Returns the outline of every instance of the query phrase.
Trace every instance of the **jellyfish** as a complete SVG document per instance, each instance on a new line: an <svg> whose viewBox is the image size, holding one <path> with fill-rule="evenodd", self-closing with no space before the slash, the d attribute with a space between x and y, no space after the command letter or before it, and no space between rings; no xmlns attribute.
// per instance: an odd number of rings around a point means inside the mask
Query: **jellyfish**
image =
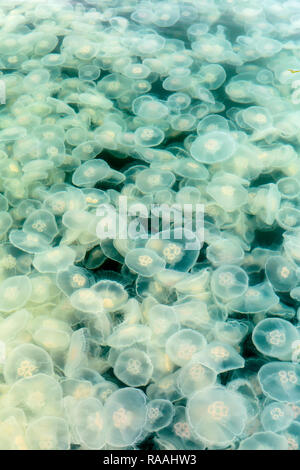
<svg viewBox="0 0 300 470"><path fill-rule="evenodd" d="M136 348L131 348L123 351L119 354L114 367L114 373L117 378L127 385L131 387L136 387L143 386L147 385L152 375L153 370L153 366L147 354L144 352Z"/></svg>
<svg viewBox="0 0 300 470"><path fill-rule="evenodd" d="M139 438L144 428L147 419L146 396L141 390L126 387L112 393L105 403L104 406L104 418L106 425L106 442L110 445L117 447L126 447L135 443Z"/></svg>
<svg viewBox="0 0 300 470"><path fill-rule="evenodd" d="M234 299L229 302L229 308L237 312L248 314L253 314L261 312L265 312L269 310L277 305L279 300L278 296L275 294L273 289L269 282L264 282L253 286L249 286L246 290L243 295Z"/></svg>
<svg viewBox="0 0 300 470"><path fill-rule="evenodd" d="M72 181L75 186L84 187L94 186L97 182L107 177L110 171L108 164L103 160L96 159L98 160L94 160L85 162L77 169L75 171L72 178Z"/></svg>
<svg viewBox="0 0 300 470"><path fill-rule="evenodd" d="M61 245L61 246L48 249L49 250L39 253L35 254L33 261L33 265L39 272L44 273L55 273L61 270L68 268L68 266L72 265L75 260L75 252L71 248L67 246Z"/></svg>
<svg viewBox="0 0 300 470"><path fill-rule="evenodd" d="M295 403L299 402L299 391L300 385L299 381L300 373L300 365L296 363L286 362L268 362L259 369L258 376L259 382L264 394L271 399L281 402Z"/></svg>
<svg viewBox="0 0 300 470"><path fill-rule="evenodd" d="M293 420L294 414L291 408L288 404L273 401L264 407L262 411L260 419L261 419L262 425L265 431L269 431L275 433L284 430L289 427Z"/></svg>
<svg viewBox="0 0 300 470"><path fill-rule="evenodd" d="M26 430L26 440L31 450L68 450L70 447L70 436L67 422L62 417L44 416L32 421L31 421Z"/></svg>
<svg viewBox="0 0 300 470"><path fill-rule="evenodd" d="M72 414L73 419L72 423L81 444L84 448L91 449L102 449L105 444L105 433L106 427L104 419L104 412L102 403L98 399L91 397L84 398L78 402Z"/></svg>
<svg viewBox="0 0 300 470"><path fill-rule="evenodd" d="M186 411L187 413L187 419L192 429L198 438L211 445L223 447L227 446L242 434L246 424L247 414L245 406L242 397L237 393L228 390L224 387L220 386L213 386L196 392L192 397L188 399Z"/></svg>
<svg viewBox="0 0 300 470"><path fill-rule="evenodd" d="M224 264L234 265L235 264L239 265L243 262L244 256L244 251L238 241L234 239L217 239L207 246L206 255L209 261L215 266L220 266Z"/></svg>
<svg viewBox="0 0 300 470"><path fill-rule="evenodd" d="M175 309L171 307L157 304L153 306L149 311L147 316L148 318L148 323L153 333L155 340L161 345L165 344L165 343L170 336L175 333L180 329L180 324L179 319L177 313Z"/></svg>
<svg viewBox="0 0 300 470"><path fill-rule="evenodd" d="M173 334L167 339L166 345L166 352L170 358L176 365L183 366L187 364L191 360L194 355L206 347L206 340L203 334L199 332L195 331L191 329L183 329Z"/></svg>
<svg viewBox="0 0 300 470"><path fill-rule="evenodd" d="M125 260L125 264L133 271L145 277L150 277L165 268L165 261L154 251L150 249L142 248L137 248L132 250L126 255Z"/></svg>
<svg viewBox="0 0 300 470"><path fill-rule="evenodd" d="M168 426L172 421L175 412L173 404L170 401L162 399L155 399L150 401L147 405L147 420L145 425L145 429L149 432L156 432Z"/></svg>
<svg viewBox="0 0 300 470"><path fill-rule="evenodd" d="M201 163L210 164L227 160L232 157L236 150L236 144L229 132L219 131L212 131L204 134L196 138L192 144L190 149L191 155L194 159Z"/></svg>
<svg viewBox="0 0 300 470"><path fill-rule="evenodd" d="M218 341L212 341L205 347L199 352L195 355L195 359L201 364L213 370L218 374L230 370L239 369L245 367L245 361L242 356L238 353L234 347L227 343Z"/></svg>
<svg viewBox="0 0 300 470"><path fill-rule="evenodd" d="M212 275L211 282L211 286L213 291L215 295L226 301L243 296L246 292L248 288L248 277L245 271L241 268L235 265L229 265L223 264L214 271Z"/></svg>
<svg viewBox="0 0 300 470"><path fill-rule="evenodd" d="M40 347L30 344L24 343L14 348L10 353L7 358L4 369L4 376L7 383L11 384L21 379L31 377L37 374L53 375L53 366L52 359L46 351Z"/></svg>
<svg viewBox="0 0 300 470"><path fill-rule="evenodd" d="M13 276L6 279L1 282L0 287L0 311L3 312L8 313L21 308L25 305L31 296L32 287L29 277L20 275L22 276Z"/></svg>
<svg viewBox="0 0 300 470"><path fill-rule="evenodd" d="M291 358L293 342L299 340L299 334L296 328L289 322L283 319L277 318L268 318L259 322L253 330L252 339L257 349L265 355L277 358L281 360L286 360Z"/></svg>
<svg viewBox="0 0 300 470"><path fill-rule="evenodd" d="M197 359L197 354L195 354L189 362L181 368L178 377L177 381L179 389L185 397L191 397L194 393L207 387L210 387L214 385L216 381L217 375L215 371L201 364Z"/></svg>
<svg viewBox="0 0 300 470"><path fill-rule="evenodd" d="M128 294L120 283L114 281L106 280L101 280L92 286L92 290L98 295L102 298L103 307L105 311L113 312L120 309L126 302L128 298Z"/></svg>

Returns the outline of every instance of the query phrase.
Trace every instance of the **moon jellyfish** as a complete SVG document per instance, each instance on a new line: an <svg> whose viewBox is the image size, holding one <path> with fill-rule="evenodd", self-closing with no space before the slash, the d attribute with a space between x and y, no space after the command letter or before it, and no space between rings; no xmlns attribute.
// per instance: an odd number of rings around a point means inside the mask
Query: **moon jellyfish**
<svg viewBox="0 0 300 470"><path fill-rule="evenodd" d="M7 383L13 383L23 378L32 377L33 375L40 374L53 375L53 364L50 356L43 348L30 344L25 343L18 346L10 352L7 358L4 369L4 376Z"/></svg>
<svg viewBox="0 0 300 470"><path fill-rule="evenodd" d="M118 379L127 385L131 387L135 387L144 386L148 383L152 375L153 370L153 366L147 354L144 352L136 348L132 348L123 351L120 353L114 366L114 373Z"/></svg>
<svg viewBox="0 0 300 470"><path fill-rule="evenodd" d="M273 307L277 305L279 300L278 296L274 292L272 286L268 282L264 282L253 286L249 286L247 290L243 294L243 295L234 299L229 302L229 307L234 311L241 313L249 314L253 314L261 312L265 312L269 310Z"/></svg>
<svg viewBox="0 0 300 470"><path fill-rule="evenodd" d="M280 292L287 292L291 290L296 285L298 280L296 270L294 266L282 256L273 256L269 258L268 257L265 268L267 278L274 288L276 290Z"/></svg>
<svg viewBox="0 0 300 470"><path fill-rule="evenodd" d="M162 399L155 399L150 401L147 405L147 419L146 423L145 428L148 432L156 432L168 426L172 421L175 412L173 404L170 401Z"/></svg>
<svg viewBox="0 0 300 470"><path fill-rule="evenodd" d="M216 381L217 375L215 371L201 364L197 359L197 353L192 357L191 361L181 368L178 377L177 381L178 387L184 396L189 397L193 395L194 393L207 387L210 387L214 385Z"/></svg>
<svg viewBox="0 0 300 470"><path fill-rule="evenodd" d="M220 239L213 242L208 246L206 251L206 255L208 259L214 266L240 264L242 263L244 256L244 251L241 246L237 241L228 239Z"/></svg>
<svg viewBox="0 0 300 470"><path fill-rule="evenodd" d="M26 219L24 223L23 228L24 232L31 234L42 234L50 244L58 233L58 228L56 223L55 218L51 213L45 210L41 209L36 211L35 211L29 215Z"/></svg>
<svg viewBox="0 0 300 470"><path fill-rule="evenodd" d="M145 277L151 277L156 273L164 269L166 264L163 258L154 251L150 249L142 248L137 248L132 250L126 255L125 259L125 263L128 267L130 269L136 273L141 275Z"/></svg>
<svg viewBox="0 0 300 470"><path fill-rule="evenodd" d="M41 253L35 254L33 261L33 265L39 272L44 273L55 273L61 270L65 270L68 266L72 265L75 260L75 252L71 248L67 246L61 245L61 246L48 249L48 250Z"/></svg>
<svg viewBox="0 0 300 470"><path fill-rule="evenodd" d="M202 163L211 164L224 161L229 159L234 154L236 149L236 145L235 141L232 136L228 132L218 131L212 131L200 136L196 138L192 144L190 149L191 155L194 159Z"/></svg>
<svg viewBox="0 0 300 470"><path fill-rule="evenodd" d="M170 336L175 333L180 329L180 325L177 313L172 307L167 306L158 304L153 306L149 311L147 316L148 318L148 323L153 333L155 340L161 345L165 344L165 343Z"/></svg>
<svg viewBox="0 0 300 470"><path fill-rule="evenodd" d="M260 321L253 330L252 339L257 349L263 354L283 360L287 360L291 358L292 350L292 344L300 338L298 331L290 322L279 318L267 318L267 319Z"/></svg>
<svg viewBox="0 0 300 470"><path fill-rule="evenodd" d="M98 295L95 291L90 288L82 288L73 292L70 297L70 302L72 306L82 312L98 314L103 312L103 301L100 295Z"/></svg>
<svg viewBox="0 0 300 470"><path fill-rule="evenodd" d="M243 119L247 125L256 130L260 130L265 129L271 127L273 122L272 117L266 108L261 107L257 106L252 106L242 111L242 115Z"/></svg>
<svg viewBox="0 0 300 470"><path fill-rule="evenodd" d="M128 298L128 295L122 285L117 282L108 280L102 280L94 284L92 288L94 292L102 298L103 307L105 311L113 312L120 309L126 302Z"/></svg>
<svg viewBox="0 0 300 470"><path fill-rule="evenodd" d="M142 171L137 175L136 180L136 185L139 190L144 193L153 193L166 188L167 187L171 187L175 182L175 177L172 172L156 169L147 169Z"/></svg>
<svg viewBox="0 0 300 470"><path fill-rule="evenodd" d="M228 344L217 341L213 341L196 354L195 359L201 364L213 370L218 374L230 370L238 369L244 367L245 361L241 355L239 355L235 348Z"/></svg>
<svg viewBox="0 0 300 470"><path fill-rule="evenodd" d="M105 434L106 424L104 420L104 412L102 403L95 398L91 397L89 398L84 398L78 402L72 414L73 421L72 423L75 428L76 433L82 446L88 449L102 449L105 444Z"/></svg>
<svg viewBox="0 0 300 470"><path fill-rule="evenodd" d="M8 278L1 282L0 287L0 311L3 312L8 313L21 308L26 304L29 299L31 295L32 287L30 280L27 276L14 276Z"/></svg>
<svg viewBox="0 0 300 470"><path fill-rule="evenodd" d="M287 362L269 362L261 367L258 373L258 379L263 392L267 397L280 402L297 403L300 401L299 397L300 385L300 365L295 363Z"/></svg>
<svg viewBox="0 0 300 470"><path fill-rule="evenodd" d="M263 409L260 417L262 425L265 431L279 432L289 427L292 422L294 418L294 414L291 408L288 404L277 402L272 402L267 405Z"/></svg>
<svg viewBox="0 0 300 470"><path fill-rule="evenodd" d="M75 171L72 178L72 181L75 186L84 187L94 186L97 182L103 180L109 175L110 169L107 163L103 160L96 159L98 160L94 160L85 162L78 168Z"/></svg>
<svg viewBox="0 0 300 470"><path fill-rule="evenodd" d="M26 431L26 439L31 450L68 450L70 447L70 437L68 425L64 419L59 417L44 416L36 420L30 422Z"/></svg>
<svg viewBox="0 0 300 470"><path fill-rule="evenodd" d="M205 348L206 344L206 340L203 334L199 332L195 331L191 329L182 329L169 337L166 343L166 352L170 358L176 365L183 366L189 362L195 354Z"/></svg>
<svg viewBox="0 0 300 470"><path fill-rule="evenodd" d="M156 146L162 143L165 137L165 133L159 127L151 126L144 126L142 127L138 127L135 132L135 138L136 144L145 147L151 147Z"/></svg>
<svg viewBox="0 0 300 470"><path fill-rule="evenodd" d="M117 447L126 447L135 443L141 435L147 419L146 396L143 392L137 389L129 388L124 388L113 393L106 401L104 407L104 417L106 425L106 442L110 445Z"/></svg>
<svg viewBox="0 0 300 470"><path fill-rule="evenodd" d="M219 267L213 272L211 280L211 286L213 291L215 295L226 301L242 296L247 291L248 287L248 277L245 271L241 268L235 265L228 265L224 264Z"/></svg>
<svg viewBox="0 0 300 470"><path fill-rule="evenodd" d="M224 387L216 386L196 392L188 401L186 410L187 414L187 419L193 431L198 438L209 444L217 446L224 447L228 445L241 435L245 427L247 418L247 414L242 397L238 394L228 390Z"/></svg>
<svg viewBox="0 0 300 470"><path fill-rule="evenodd" d="M199 74L200 79L202 84L210 90L215 90L221 87L225 81L226 79L226 73L224 69L221 65L217 64L210 64L201 67Z"/></svg>
<svg viewBox="0 0 300 470"><path fill-rule="evenodd" d="M251 436L242 441L241 442L238 450L288 450L288 443L287 439L283 436L270 431L260 432L255 433Z"/></svg>

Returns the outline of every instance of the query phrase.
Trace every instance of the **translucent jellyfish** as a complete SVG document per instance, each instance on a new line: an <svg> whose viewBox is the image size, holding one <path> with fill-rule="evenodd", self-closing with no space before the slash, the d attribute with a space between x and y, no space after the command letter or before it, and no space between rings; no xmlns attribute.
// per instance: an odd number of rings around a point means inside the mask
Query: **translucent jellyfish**
<svg viewBox="0 0 300 470"><path fill-rule="evenodd" d="M137 187L141 192L146 193L153 193L166 188L167 187L172 187L175 181L175 177L172 172L156 169L147 169L142 171L137 175L136 179L136 183Z"/></svg>
<svg viewBox="0 0 300 470"><path fill-rule="evenodd" d="M33 212L25 221L23 227L24 232L31 234L42 234L50 244L58 233L57 223L56 225L55 217L48 211L42 209Z"/></svg>
<svg viewBox="0 0 300 470"><path fill-rule="evenodd" d="M31 254L40 253L47 250L49 248L49 244L47 239L44 235L37 233L33 234L24 232L23 230L11 230L9 234L9 240L14 247L18 248L23 251Z"/></svg>
<svg viewBox="0 0 300 470"><path fill-rule="evenodd" d="M134 324L128 323L130 324L122 324L114 329L113 333L106 340L108 345L112 347L117 349L121 349L132 346L137 343L147 343L151 336L151 331L149 327L145 325Z"/></svg>
<svg viewBox="0 0 300 470"><path fill-rule="evenodd" d="M113 312L120 309L126 302L128 298L128 294L120 283L114 281L108 280L102 280L94 284L92 288L94 292L102 298L103 306L105 311Z"/></svg>
<svg viewBox="0 0 300 470"><path fill-rule="evenodd" d="M223 264L213 272L211 279L211 286L213 291L215 295L226 301L242 296L247 291L248 287L248 277L245 271L241 268L235 265L229 265Z"/></svg>
<svg viewBox="0 0 300 470"><path fill-rule="evenodd" d="M185 228L176 228L172 230L165 230L156 234L155 237L149 239L146 244L146 248L154 251L165 260L166 266L167 269L171 269L179 271L188 271L195 263L199 255L202 240L198 238L198 235Z"/></svg>
<svg viewBox="0 0 300 470"><path fill-rule="evenodd" d="M102 145L98 142L94 140L87 140L78 144L76 148L72 149L72 156L81 160L84 161L92 159L99 155L103 149ZM85 175L82 169L79 172L80 166L78 169L79 174L77 175L80 181L84 182L83 186L88 186L90 179L88 178L92 177L92 174L88 175ZM104 174L106 166L104 160L100 166L97 162L95 166L97 170L97 165L101 167L102 164ZM88 167L84 167L84 170L89 168L89 164ZM92 167L93 169L93 164ZM86 180L86 185L85 183Z"/></svg>
<svg viewBox="0 0 300 470"><path fill-rule="evenodd" d="M147 316L148 318L148 323L153 333L154 337L160 345L164 345L168 338L173 334L177 332L180 328L180 324L179 320L178 315L174 308L167 306L158 304L153 306L149 311Z"/></svg>
<svg viewBox="0 0 300 470"><path fill-rule="evenodd" d="M4 368L4 376L7 383L13 383L23 378L32 377L33 375L40 374L53 375L53 366L51 358L47 352L41 348L32 344L21 344L11 351L8 356Z"/></svg>
<svg viewBox="0 0 300 470"><path fill-rule="evenodd" d="M65 136L66 140L70 145L75 146L80 145L80 143L86 141L87 139L87 130L83 127L78 127L72 127L67 130Z"/></svg>
<svg viewBox="0 0 300 470"><path fill-rule="evenodd" d="M180 114L172 117L170 122L173 129L178 131L185 132L194 128L196 120L196 118L191 114L186 114Z"/></svg>
<svg viewBox="0 0 300 470"><path fill-rule="evenodd" d="M67 295L71 295L75 291L82 288L89 288L93 284L94 280L93 276L86 269L79 267L71 265L66 270L62 270L57 273L56 281L59 288Z"/></svg>
<svg viewBox="0 0 300 470"><path fill-rule="evenodd" d="M281 207L276 215L276 219L278 223L283 229L293 231L291 230L296 230L300 228L300 210L297 209L292 207L284 206L286 207Z"/></svg>
<svg viewBox="0 0 300 470"><path fill-rule="evenodd" d="M26 309L22 309L10 314L6 319L1 319L0 324L0 340L6 342L14 339L25 329L28 324L30 317L29 313Z"/></svg>
<svg viewBox="0 0 300 470"><path fill-rule="evenodd" d="M11 312L18 309L22 307L26 304L29 299L31 295L32 287L30 280L27 276L14 276L8 278L1 282L0 287L0 311L6 313Z"/></svg>
<svg viewBox="0 0 300 470"><path fill-rule="evenodd" d="M132 109L135 114L143 119L147 121L156 121L165 118L169 113L168 107L164 103L150 97L151 96L143 95L135 99L132 104Z"/></svg>
<svg viewBox="0 0 300 470"><path fill-rule="evenodd" d="M70 437L68 425L66 421L60 417L44 416L31 422L28 426L26 432L26 440L31 450L68 450L70 447Z"/></svg>
<svg viewBox="0 0 300 470"><path fill-rule="evenodd" d="M197 137L191 146L190 151L193 158L198 161L202 163L211 164L227 160L234 154L236 149L236 145L235 141L232 136L228 133L221 131L213 131L205 134L205 135Z"/></svg>
<svg viewBox="0 0 300 470"><path fill-rule="evenodd" d="M235 348L228 344L217 341L213 341L205 347L195 356L195 360L207 367L213 370L218 374L230 370L238 369L244 367L245 362L242 356L238 354Z"/></svg>
<svg viewBox="0 0 300 470"><path fill-rule="evenodd" d="M135 138L136 144L145 147L151 147L156 146L162 143L165 137L165 133L159 127L151 126L144 126L142 127L138 127L135 132Z"/></svg>
<svg viewBox="0 0 300 470"><path fill-rule="evenodd" d="M219 321L215 322L214 333L215 339L221 342L227 343L233 346L240 344L243 339L246 335L248 331L248 327L247 324L237 320L229 320L225 322Z"/></svg>
<svg viewBox="0 0 300 470"><path fill-rule="evenodd" d="M228 445L241 435L245 427L247 416L246 409L242 397L238 394L228 390L224 387L216 386L215 387L207 388L197 392L188 400L186 409L188 422L192 430L198 438L202 440L206 443L224 447Z"/></svg>
<svg viewBox="0 0 300 470"><path fill-rule="evenodd" d="M258 373L258 379L263 392L267 397L280 402L297 403L300 401L299 397L300 385L300 365L295 363L287 362L269 362L261 367Z"/></svg>
<svg viewBox="0 0 300 470"><path fill-rule="evenodd" d="M122 72L125 76L131 79L142 79L147 78L151 71L146 65L138 63L133 63L126 65Z"/></svg>
<svg viewBox="0 0 300 470"><path fill-rule="evenodd" d="M174 449L193 450L203 450L204 446L202 442L196 437L187 421L186 414L186 410L184 406L175 406L175 413L172 421L170 425L158 431L159 440L162 444L162 449L169 449L176 450Z"/></svg>
<svg viewBox="0 0 300 470"><path fill-rule="evenodd" d="M252 436L245 439L241 442L238 450L288 450L288 443L287 439L283 436L275 433L276 432L265 431L267 432L258 432L253 434Z"/></svg>
<svg viewBox="0 0 300 470"><path fill-rule="evenodd" d="M126 77L120 74L116 73L108 74L97 83L97 89L101 92L105 94L105 96L111 99L116 99L120 97L125 94L130 86L130 80Z"/></svg>
<svg viewBox="0 0 300 470"><path fill-rule="evenodd" d="M37 375L25 377L14 383L9 391L9 400L12 405L23 410L29 418L37 418L43 416L60 416L63 410L62 393L61 387L59 384L54 378L39 372Z"/></svg>
<svg viewBox="0 0 300 470"><path fill-rule="evenodd" d="M106 178L110 173L110 169L107 163L103 160L98 159L83 163L79 168L75 170L74 175L73 173L72 181L75 186L85 187L94 186L97 182L102 180Z"/></svg>
<svg viewBox="0 0 300 470"><path fill-rule="evenodd" d="M294 418L294 414L291 408L288 404L277 402L272 402L266 405L262 411L260 419L262 424L265 431L279 432L289 427L292 422Z"/></svg>
<svg viewBox="0 0 300 470"><path fill-rule="evenodd" d="M300 185L296 178L290 177L283 177L285 178L280 178L277 182L277 187L278 189L281 194L281 196L287 199L294 199L299 195L300 191Z"/></svg>
<svg viewBox="0 0 300 470"><path fill-rule="evenodd" d="M299 438L300 432L300 426L299 421L295 421L281 434L287 439L288 445L288 450L299 450L300 446L300 436Z"/></svg>
<svg viewBox="0 0 300 470"><path fill-rule="evenodd" d="M220 239L213 242L207 247L206 254L208 260L215 266L219 266L225 264L230 265L237 264L241 264L244 258L244 251L241 246L236 240L224 239Z"/></svg>
<svg viewBox="0 0 300 470"><path fill-rule="evenodd" d="M141 390L129 388L124 388L113 393L107 400L104 406L104 417L106 425L106 442L110 445L117 447L126 447L135 443L139 438L145 426L147 415L146 400L146 396Z"/></svg>
<svg viewBox="0 0 300 470"><path fill-rule="evenodd" d="M206 340L203 334L197 331L190 329L182 329L169 337L166 343L166 352L170 358L176 365L183 366L187 364L191 360L194 355L203 349L206 345Z"/></svg>
<svg viewBox="0 0 300 470"><path fill-rule="evenodd" d="M173 404L170 401L162 399L156 399L150 401L147 405L147 419L146 423L145 428L148 432L156 432L168 426L172 421L175 411Z"/></svg>
<svg viewBox="0 0 300 470"><path fill-rule="evenodd" d="M4 129L3 128L0 132L0 142L13 141L18 140L23 138L27 135L27 131L25 127L17 126L19 127L11 127Z"/></svg>
<svg viewBox="0 0 300 470"><path fill-rule="evenodd" d="M152 20L155 25L161 27L168 27L172 26L176 24L180 17L180 10L178 5L171 4L167 2L162 2L155 8L154 12L154 16L153 20Z"/></svg>
<svg viewBox="0 0 300 470"><path fill-rule="evenodd" d="M133 271L145 277L151 277L156 273L164 269L166 264L163 258L159 256L156 252L150 249L142 248L137 248L132 250L126 255L125 260L125 264Z"/></svg>
<svg viewBox="0 0 300 470"><path fill-rule="evenodd" d="M103 301L102 297L90 288L80 288L72 293L70 297L70 302L73 307L81 312L98 314L103 312Z"/></svg>
<svg viewBox="0 0 300 470"><path fill-rule="evenodd" d="M77 370L81 367L85 366L87 362L86 358L86 354L88 349L87 332L87 328L81 328L73 332L71 339L69 348L67 353L64 371L66 376L72 376L75 372Z"/></svg>
<svg viewBox="0 0 300 470"><path fill-rule="evenodd" d="M106 424L104 421L104 412L102 403L96 398L91 397L89 398L84 398L78 402L72 414L72 423L75 428L76 433L82 446L89 449L102 449L105 444L105 436Z"/></svg>
<svg viewBox="0 0 300 470"><path fill-rule="evenodd" d="M297 276L295 267L283 256L273 256L268 258L265 267L266 275L269 281L272 285L274 289L280 292L287 292L291 290L297 283Z"/></svg>
<svg viewBox="0 0 300 470"><path fill-rule="evenodd" d="M72 249L67 246L61 245L62 246L55 247L41 253L37 253L34 257L33 262L34 267L41 273L55 273L61 270L68 268L68 266L72 265L75 260L75 253Z"/></svg>
<svg viewBox="0 0 300 470"><path fill-rule="evenodd" d="M211 181L207 186L206 190L209 195L215 200L217 205L219 206L227 212L232 212L238 209L247 203L248 199L248 194L247 190L242 185L248 185L247 181L241 179L235 176L229 174L225 174L222 176L214 176Z"/></svg>
<svg viewBox="0 0 300 470"><path fill-rule="evenodd" d="M224 69L221 65L217 64L208 64L210 65L202 66L199 73L199 76L201 80L201 84L208 88L210 90L215 90L221 87L225 81L226 79L226 73Z"/></svg>
<svg viewBox="0 0 300 470"><path fill-rule="evenodd" d="M242 116L245 123L253 129L258 130L262 130L271 127L273 123L272 117L267 108L256 106L252 106L242 111Z"/></svg>
<svg viewBox="0 0 300 470"><path fill-rule="evenodd" d="M197 359L197 354L192 357L191 361L181 368L178 376L177 383L179 389L185 397L190 397L196 392L210 386L214 385L216 381L217 375L215 371L201 364Z"/></svg>
<svg viewBox="0 0 300 470"><path fill-rule="evenodd" d="M186 90L189 86L191 82L191 78L189 76L183 75L172 75L174 76L169 76L163 81L162 86L166 91L172 91L176 92L177 91Z"/></svg>
<svg viewBox="0 0 300 470"><path fill-rule="evenodd" d="M144 352L136 348L132 348L124 350L120 353L114 366L114 373L117 378L127 385L133 387L138 387L147 385L152 375L153 370L153 366L147 354Z"/></svg>
<svg viewBox="0 0 300 470"><path fill-rule="evenodd" d="M182 394L179 390L177 384L177 372L162 376L154 383L150 384L147 388L147 395L149 399L157 399L157 398L169 400L173 402L182 398ZM169 364L173 364L170 362L169 360Z"/></svg>
<svg viewBox="0 0 300 470"><path fill-rule="evenodd" d="M180 112L184 110L190 106L191 100L190 96L185 93L180 92L176 93L173 93L169 95L166 101L166 103L169 108L170 109L175 112Z"/></svg>
<svg viewBox="0 0 300 470"><path fill-rule="evenodd" d="M278 318L268 318L259 322L253 330L252 339L257 349L263 354L283 360L287 360L291 359L292 350L292 346L295 341L299 340L299 334L297 329L288 321Z"/></svg>
<svg viewBox="0 0 300 470"><path fill-rule="evenodd" d="M226 132L229 131L229 125L228 120L223 117L218 115L210 114L199 121L197 128L197 133L200 134L207 132L218 131L222 131Z"/></svg>
<svg viewBox="0 0 300 470"><path fill-rule="evenodd" d="M96 80L99 78L100 74L100 69L98 66L94 65L83 65L79 67L78 71L78 75L81 80Z"/></svg>
<svg viewBox="0 0 300 470"><path fill-rule="evenodd" d="M253 314L261 312L265 312L278 304L279 299L277 295L275 294L273 289L269 282L264 282L254 286L250 286L242 296L232 300L229 303L229 307L234 311L241 313L249 314Z"/></svg>

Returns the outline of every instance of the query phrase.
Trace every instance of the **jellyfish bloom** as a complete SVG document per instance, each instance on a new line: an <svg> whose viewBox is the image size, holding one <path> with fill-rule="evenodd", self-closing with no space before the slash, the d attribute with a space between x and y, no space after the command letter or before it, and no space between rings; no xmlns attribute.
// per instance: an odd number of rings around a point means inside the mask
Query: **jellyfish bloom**
<svg viewBox="0 0 300 470"><path fill-rule="evenodd" d="M92 286L92 290L98 295L102 298L103 307L106 311L113 312L120 309L126 302L128 298L128 295L122 285L117 282L108 280L101 280Z"/></svg>
<svg viewBox="0 0 300 470"><path fill-rule="evenodd" d="M192 144L190 149L191 155L193 158L201 163L209 164L213 164L217 162L221 162L227 160L232 157L235 152L236 148L236 144L234 140L230 134L222 131L212 131L198 137L195 140Z"/></svg>
<svg viewBox="0 0 300 470"><path fill-rule="evenodd" d="M105 403L104 408L104 418L106 425L106 442L110 445L117 447L126 447L135 443L141 435L147 419L146 397L143 392L137 389L129 388L123 388L112 393Z"/></svg>
<svg viewBox="0 0 300 470"><path fill-rule="evenodd" d="M297 276L295 268L291 263L282 256L272 256L267 260L265 268L267 277L269 281L272 285L276 291L283 292L287 292L291 290L296 285L297 281Z"/></svg>
<svg viewBox="0 0 300 470"><path fill-rule="evenodd" d="M247 418L247 414L242 397L238 394L220 386L216 386L196 392L187 402L187 419L193 431L197 437L207 443L217 446L224 447L228 445L241 435L245 427Z"/></svg>
<svg viewBox="0 0 300 470"><path fill-rule="evenodd" d="M241 246L236 240L224 239L220 239L211 243L207 248L206 253L207 257L211 263L215 266L219 266L225 264L230 265L237 264L237 265L241 264L244 258L244 251Z"/></svg>
<svg viewBox="0 0 300 470"><path fill-rule="evenodd" d="M287 439L283 436L270 431L260 432L255 433L250 437L240 442L239 450L288 450L288 443Z"/></svg>
<svg viewBox="0 0 300 470"><path fill-rule="evenodd" d="M252 339L257 349L263 354L283 360L291 359L292 351L292 346L294 342L299 340L299 334L297 328L287 321L279 318L267 318L267 319L260 321L253 330Z"/></svg>
<svg viewBox="0 0 300 470"><path fill-rule="evenodd" d="M50 244L58 233L58 228L56 223L55 218L51 213L45 210L41 209L36 211L35 211L29 215L26 219L24 223L23 228L24 232L31 234L42 234Z"/></svg>
<svg viewBox="0 0 300 470"><path fill-rule="evenodd" d="M241 313L253 314L261 312L265 312L277 305L279 300L278 296L274 292L272 287L267 281L262 283L254 286L250 286L242 296L232 300L229 303L229 307L234 311Z"/></svg>
<svg viewBox="0 0 300 470"><path fill-rule="evenodd" d="M114 367L114 373L117 378L127 385L131 387L135 387L144 386L148 383L152 375L153 370L153 366L147 354L140 350L136 348L130 348L132 349L127 349L121 352L118 357Z"/></svg>
<svg viewBox="0 0 300 470"><path fill-rule="evenodd" d="M8 313L21 308L26 304L29 299L31 295L32 287L30 280L27 276L12 276L1 282L0 287L0 311L3 312Z"/></svg>
<svg viewBox="0 0 300 470"><path fill-rule="evenodd" d="M183 366L189 362L195 354L205 348L206 344L206 340L203 334L200 333L191 329L182 329L169 337L166 343L166 352L170 358L176 365Z"/></svg>
<svg viewBox="0 0 300 470"><path fill-rule="evenodd" d="M192 357L191 361L181 368L178 377L178 387L179 389L185 397L191 397L194 393L207 387L210 387L214 385L216 381L217 375L215 371L201 364L197 359L197 354Z"/></svg>
<svg viewBox="0 0 300 470"><path fill-rule="evenodd" d="M135 140L137 145L145 147L151 147L156 146L162 143L165 137L165 133L159 127L153 126L144 126L142 127L138 127L135 132Z"/></svg>
<svg viewBox="0 0 300 470"><path fill-rule="evenodd" d="M258 375L259 382L264 393L268 397L274 400L281 402L295 403L299 402L299 394L300 384L299 380L300 374L300 367L298 363L284 362L269 362L260 368Z"/></svg>
<svg viewBox="0 0 300 470"><path fill-rule="evenodd" d="M154 169L147 169L142 171L137 175L136 179L136 183L137 187L141 192L146 193L153 193L166 188L167 187L172 187L175 181L175 177L172 172L162 170Z"/></svg>
<svg viewBox="0 0 300 470"><path fill-rule="evenodd" d="M98 181L105 179L108 175L110 171L108 164L104 160L96 160L88 161L83 163L78 169L76 169L73 175L72 181L75 186L84 187L94 186Z"/></svg>

